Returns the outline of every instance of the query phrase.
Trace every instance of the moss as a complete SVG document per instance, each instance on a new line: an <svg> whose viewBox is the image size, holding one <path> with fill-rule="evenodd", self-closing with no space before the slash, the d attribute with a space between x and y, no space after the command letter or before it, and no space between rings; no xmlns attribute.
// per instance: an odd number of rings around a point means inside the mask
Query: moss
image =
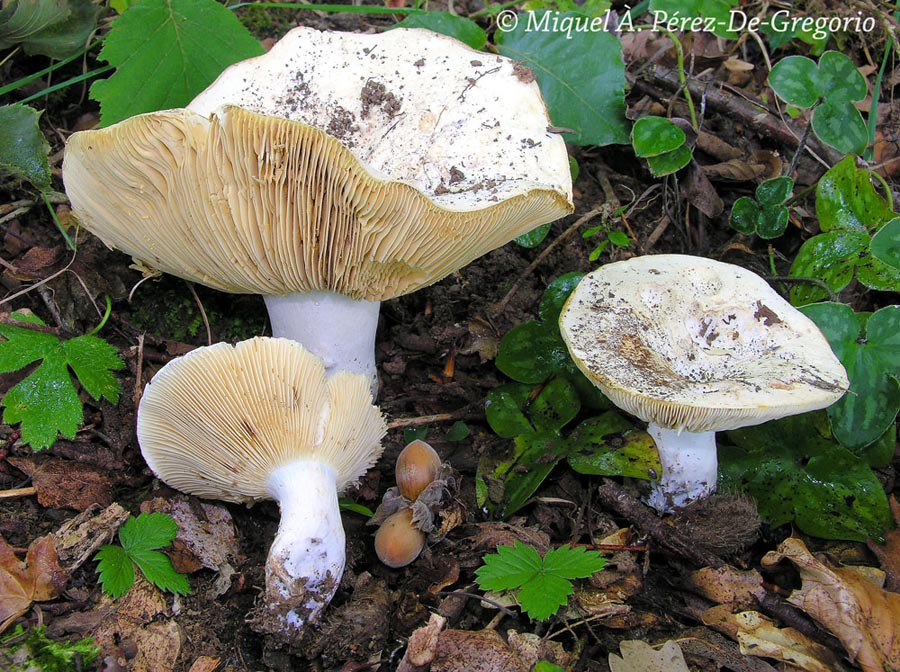
<svg viewBox="0 0 900 672"><path fill-rule="evenodd" d="M44 626L38 627L26 633L20 624L12 632L0 641L0 668L14 672L68 672L80 669L89 669L99 655L100 649L90 637L74 642L59 642L51 640L46 636Z"/></svg>

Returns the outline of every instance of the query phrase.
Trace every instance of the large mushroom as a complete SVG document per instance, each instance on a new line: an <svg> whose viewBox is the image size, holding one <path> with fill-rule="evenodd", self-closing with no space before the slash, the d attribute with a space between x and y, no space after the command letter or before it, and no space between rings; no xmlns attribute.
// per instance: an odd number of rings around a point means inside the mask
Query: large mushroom
<svg viewBox="0 0 900 672"><path fill-rule="evenodd" d="M730 430L825 407L838 400L849 387L845 370L814 323L777 294L760 276L734 265L686 255L652 255L609 264L585 276L568 299L560 315L560 330L576 365L617 406L646 422L659 451L663 471L647 502L660 511L673 511L714 492L717 480L716 431Z"/></svg>
<svg viewBox="0 0 900 672"><path fill-rule="evenodd" d="M365 473L378 459L386 426L380 411L372 403L368 377L343 371L327 377L321 360L290 339L256 338L233 345L223 343L199 348L163 366L145 389L139 406L137 431L142 453L153 472L171 487L200 497L252 504L258 500L273 499L280 503L281 521L266 562L266 594L255 626L287 643L297 639L306 625L315 621L338 587L345 563L345 537L339 512L338 493Z"/></svg>
<svg viewBox="0 0 900 672"><path fill-rule="evenodd" d="M186 108L140 115L105 129L77 132L68 139L63 172L67 191L80 222L105 242L162 271L224 291L265 295L274 335L295 339L325 360L327 370L346 369L375 377L374 342L380 302L435 282L516 236L572 212L571 180L564 140L550 129L546 108L532 74L512 59L473 50L451 38L421 29L396 29L378 35L326 32L296 27L265 55L232 65Z"/></svg>

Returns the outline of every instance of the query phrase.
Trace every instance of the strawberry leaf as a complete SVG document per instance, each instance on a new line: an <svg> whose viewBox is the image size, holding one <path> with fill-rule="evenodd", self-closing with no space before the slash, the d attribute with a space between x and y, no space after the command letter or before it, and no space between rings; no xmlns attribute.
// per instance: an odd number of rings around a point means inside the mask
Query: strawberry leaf
<svg viewBox="0 0 900 672"><path fill-rule="evenodd" d="M134 582L134 563L122 547L113 545L103 545L95 556L95 560L100 560L97 569L102 590L111 597L118 598L128 592Z"/></svg>

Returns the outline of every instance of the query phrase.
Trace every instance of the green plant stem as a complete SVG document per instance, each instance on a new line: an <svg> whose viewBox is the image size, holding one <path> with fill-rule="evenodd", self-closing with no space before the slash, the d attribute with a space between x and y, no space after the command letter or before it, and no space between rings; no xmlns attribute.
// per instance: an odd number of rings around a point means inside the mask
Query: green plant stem
<svg viewBox="0 0 900 672"><path fill-rule="evenodd" d="M58 218L51 202L46 192L41 191L41 196L57 228L63 237L69 249L76 251L76 246L62 225Z"/></svg>
<svg viewBox="0 0 900 672"><path fill-rule="evenodd" d="M885 199L887 202L888 207L892 212L894 209L893 202L892 191L883 177L875 171L868 171L872 177L874 177L881 185L885 195Z"/></svg>
<svg viewBox="0 0 900 672"><path fill-rule="evenodd" d="M889 39L886 45L883 56L876 79L873 85L871 101L867 123L869 145L865 151L864 158L868 161L874 160L874 148L876 136L877 114L880 92L883 76L893 48L893 41Z"/></svg>
<svg viewBox="0 0 900 672"><path fill-rule="evenodd" d="M114 69L112 65L107 65L80 75L69 79L49 87L19 102L26 104L56 91L81 82L91 78L108 72Z"/></svg>
<svg viewBox="0 0 900 672"><path fill-rule="evenodd" d="M828 296L828 300L834 302L838 302L838 296L825 282L818 278L799 276L780 276L775 275L765 278L769 281L775 281L789 283L796 283L813 285L825 291Z"/></svg>
<svg viewBox="0 0 900 672"><path fill-rule="evenodd" d="M665 34L673 44L676 51L677 63L677 71L678 77L688 108L692 127L695 132L699 132L699 124L695 108L687 81L683 48L674 33L663 28L661 32ZM634 26L634 30L652 30L653 26L648 25Z"/></svg>
<svg viewBox="0 0 900 672"><path fill-rule="evenodd" d="M409 8L397 8L378 6L356 5L349 5L293 3L257 2L243 2L230 5L226 8L233 10L249 6L284 9L296 9L327 12L357 13L370 14L409 14L424 13L428 10Z"/></svg>
<svg viewBox="0 0 900 672"><path fill-rule="evenodd" d="M105 295L106 304L106 308L104 314L101 319L97 326L94 327L87 335L91 336L96 334L104 327L108 320L111 314L112 304L109 294Z"/></svg>
<svg viewBox="0 0 900 672"><path fill-rule="evenodd" d="M807 124L804 130L787 171L786 176L791 178L801 155L805 148L811 131L812 115L817 106L821 103L821 99L810 108L810 120Z"/></svg>
<svg viewBox="0 0 900 672"><path fill-rule="evenodd" d="M5 95L31 82L59 69L80 58L93 49L102 43L98 39L77 53L63 60L57 62L44 69L26 76L7 85L0 88L0 96Z"/></svg>

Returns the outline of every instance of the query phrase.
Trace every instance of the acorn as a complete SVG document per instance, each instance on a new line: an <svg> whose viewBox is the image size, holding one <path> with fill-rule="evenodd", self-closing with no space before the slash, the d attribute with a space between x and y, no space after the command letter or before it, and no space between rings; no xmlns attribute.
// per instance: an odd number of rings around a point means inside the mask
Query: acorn
<svg viewBox="0 0 900 672"><path fill-rule="evenodd" d="M397 568L405 566L413 562L423 550L426 540L426 535L415 526L412 521L413 511L408 508L404 508L388 517L379 528L375 535L374 545L376 553L381 562L391 568Z"/></svg>
<svg viewBox="0 0 900 672"><path fill-rule="evenodd" d="M420 440L414 440L403 449L398 456L395 469L397 486L401 495L411 501L415 501L424 489L437 478L442 464L439 456L429 444Z"/></svg>

